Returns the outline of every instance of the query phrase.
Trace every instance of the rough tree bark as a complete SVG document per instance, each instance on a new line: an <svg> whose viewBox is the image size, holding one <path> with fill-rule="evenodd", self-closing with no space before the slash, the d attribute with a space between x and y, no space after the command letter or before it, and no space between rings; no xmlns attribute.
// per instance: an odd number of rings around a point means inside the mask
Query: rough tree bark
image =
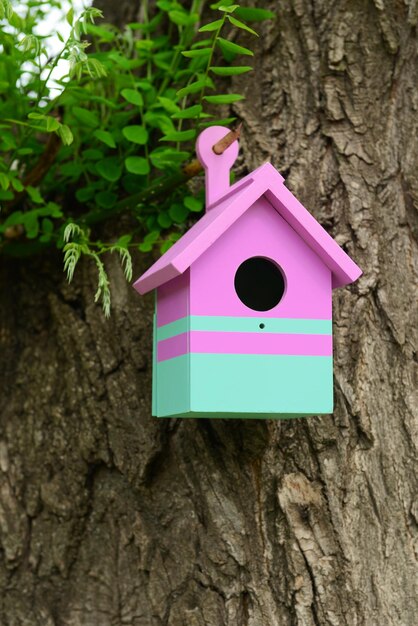
<svg viewBox="0 0 418 626"><path fill-rule="evenodd" d="M417 4L415 0L290 0L256 4L275 8L278 20L263 26L255 58L256 72L236 85L247 93L247 100L235 108L244 123L242 170L253 168L269 156L286 177L288 185L364 269L364 276L353 286L335 292L335 410L333 416L285 421L154 420L150 416L151 298L139 298L126 283L116 265L111 264L114 310L109 322L92 302L95 276L87 263L80 268L73 287L66 284L57 258L3 263L1 284L0 507L0 625L69 626L414 626L418 616L414 543L418 521L418 500L414 500L416 423L413 390L416 281L414 258L418 196L418 121ZM138 274L149 260L137 260Z"/></svg>

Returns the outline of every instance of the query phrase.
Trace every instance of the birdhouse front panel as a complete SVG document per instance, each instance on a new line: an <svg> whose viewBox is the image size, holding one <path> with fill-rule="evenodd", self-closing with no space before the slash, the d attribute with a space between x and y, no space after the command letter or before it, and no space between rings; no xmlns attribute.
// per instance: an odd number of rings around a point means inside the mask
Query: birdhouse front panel
<svg viewBox="0 0 418 626"><path fill-rule="evenodd" d="M196 261L185 275L164 285L158 292L157 313L157 415L219 416L284 417L328 413L332 408L332 357L331 272L265 199L260 199Z"/></svg>
<svg viewBox="0 0 418 626"><path fill-rule="evenodd" d="M265 164L229 188L229 170L238 152L237 142L219 156L211 148L226 132L224 128L213 127L200 134L197 147L198 155L206 170L207 213L134 284L139 293L157 289L154 337L153 414L159 417L218 417L279 418L328 413L333 409L332 376L332 288L352 283L362 272L283 184L283 178L269 163Z"/></svg>

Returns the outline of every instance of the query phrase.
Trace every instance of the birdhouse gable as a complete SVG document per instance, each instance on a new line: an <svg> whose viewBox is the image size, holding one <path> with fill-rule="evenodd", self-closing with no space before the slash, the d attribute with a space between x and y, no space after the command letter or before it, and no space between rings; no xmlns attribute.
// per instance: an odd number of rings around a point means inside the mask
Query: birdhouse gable
<svg viewBox="0 0 418 626"><path fill-rule="evenodd" d="M282 175L269 163L264 164L233 185L229 185L230 170L238 152L237 141L221 155L216 155L211 148L221 138L228 132L224 127L212 127L202 132L197 143L197 152L205 169L206 179L206 214L188 231L144 274L134 283L134 287L139 293L143 294L162 285L185 272L198 259L247 211L261 198L264 198L298 235L303 241L321 260L332 273L332 287L344 286L356 280L361 274L361 270L317 221L286 187Z"/></svg>
<svg viewBox="0 0 418 626"><path fill-rule="evenodd" d="M275 318L331 319L332 312L331 283L331 272L321 259L298 235L262 195L209 248L194 261L189 270L190 281L189 294L189 314L200 316L227 316L236 318L251 317L259 321L253 326L256 331L260 322L265 322L267 333L270 327L270 321Z"/></svg>

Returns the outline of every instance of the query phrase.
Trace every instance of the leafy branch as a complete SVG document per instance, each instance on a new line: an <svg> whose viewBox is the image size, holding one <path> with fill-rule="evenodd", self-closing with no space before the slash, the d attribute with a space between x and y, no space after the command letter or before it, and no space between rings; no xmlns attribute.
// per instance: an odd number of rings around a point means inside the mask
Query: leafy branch
<svg viewBox="0 0 418 626"><path fill-rule="evenodd" d="M219 92L219 80L248 72L252 69L249 63L240 64L240 59L250 59L254 53L235 38L257 34L248 23L270 19L273 14L262 9L241 6L228 0L211 5L214 15L212 22L201 25L202 0L192 0L188 9L176 0L158 0L151 11L147 2L142 4L141 20L128 24L123 31L103 22L101 11L93 7L84 10L77 16L72 8L65 17L70 27L67 38L58 31L42 37L37 36L36 24L47 22L50 6L61 8L61 0L51 0L47 3L22 0L23 11L15 12L10 0L0 0L0 125L0 251L7 254L26 255L53 245L63 250L65 271L71 280L82 255L95 262L98 274L97 296L107 311L110 306L110 290L103 260L103 254L115 252L119 255L127 280L131 279L131 250L149 251L156 246L163 252L179 238L189 223L204 207L203 191L192 196L186 182L201 172L201 166L192 157L193 143L199 128L215 124L229 124L235 117L219 118L216 110L242 100L243 95ZM123 212L132 215L129 233L118 232L115 236L118 243L102 244L97 227ZM52 55L49 41L53 41L58 53Z"/></svg>
<svg viewBox="0 0 418 626"><path fill-rule="evenodd" d="M69 283L73 280L75 269L82 255L89 257L94 261L97 269L98 277L97 290L94 298L95 302L101 301L103 310L106 317L110 316L111 297L110 290L110 282L103 262L100 257L108 252L118 252L120 259L122 268L127 281L132 281L132 258L128 248L131 239L130 235L120 237L117 242L110 244L99 242L92 243L89 236L90 234L88 230L82 228L74 222L69 222L64 230L63 239L65 243L63 250L64 254L64 269Z"/></svg>

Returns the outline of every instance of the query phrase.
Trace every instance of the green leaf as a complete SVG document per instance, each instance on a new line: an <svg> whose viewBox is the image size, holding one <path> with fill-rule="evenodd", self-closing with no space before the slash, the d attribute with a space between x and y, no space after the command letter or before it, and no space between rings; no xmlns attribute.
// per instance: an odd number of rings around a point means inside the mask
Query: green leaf
<svg viewBox="0 0 418 626"><path fill-rule="evenodd" d="M226 66L224 67L220 66L212 66L210 69L214 74L222 76L230 76L242 74L253 70L252 66Z"/></svg>
<svg viewBox="0 0 418 626"><path fill-rule="evenodd" d="M128 102L132 104L137 106L142 107L144 103L142 95L137 91L133 89L130 89L126 88L121 91L121 94L124 99Z"/></svg>
<svg viewBox="0 0 418 626"><path fill-rule="evenodd" d="M166 252L173 246L174 242L169 240L166 240L161 244L160 249L161 254L163 254Z"/></svg>
<svg viewBox="0 0 418 626"><path fill-rule="evenodd" d="M143 157L134 156L130 156L125 159L125 166L128 171L133 174L142 175L146 175L150 172L150 168L149 163L147 159Z"/></svg>
<svg viewBox="0 0 418 626"><path fill-rule="evenodd" d="M38 216L36 211L30 211L23 215L23 224L25 228L26 232L26 236L30 239L36 238L39 232L39 225Z"/></svg>
<svg viewBox="0 0 418 626"><path fill-rule="evenodd" d="M93 149L87 149L82 151L82 155L85 160L100 160L104 158L104 154L101 150L95 149L91 148Z"/></svg>
<svg viewBox="0 0 418 626"><path fill-rule="evenodd" d="M182 98L187 95L197 93L207 86L207 82L203 79L190 84L187 86L177 91L177 97Z"/></svg>
<svg viewBox="0 0 418 626"><path fill-rule="evenodd" d="M3 129L7 128L7 126L2 124L0 125L1 131L0 141L2 142L2 147L0 148L4 151L13 150L17 148L17 145L15 139L18 137L14 137L12 133L6 130Z"/></svg>
<svg viewBox="0 0 418 626"><path fill-rule="evenodd" d="M244 30L258 37L259 36L257 32L252 29L244 23L238 20L232 16L228 16L228 18L229 22L238 28L242 30Z"/></svg>
<svg viewBox="0 0 418 626"><path fill-rule="evenodd" d="M147 234L144 238L144 242L147 243L155 243L158 239L160 235L160 231L159 233L158 229Z"/></svg>
<svg viewBox="0 0 418 626"><path fill-rule="evenodd" d="M218 10L224 12L228 13L232 13L238 9L240 5L236 4L230 5L228 6L224 4L220 6L218 6Z"/></svg>
<svg viewBox="0 0 418 626"><path fill-rule="evenodd" d="M229 104L244 99L244 96L240 94L223 94L225 95L209 96L205 96L203 99L212 104Z"/></svg>
<svg viewBox="0 0 418 626"><path fill-rule="evenodd" d="M53 223L50 219L46 218L43 218L42 221L41 225L42 231L44 234L48 234L52 233L54 228Z"/></svg>
<svg viewBox="0 0 418 626"><path fill-rule="evenodd" d="M179 111L171 116L174 119L191 119L196 117L199 116L202 111L202 106L200 105L196 105L189 107Z"/></svg>
<svg viewBox="0 0 418 626"><path fill-rule="evenodd" d="M223 19L219 19L219 20L214 21L207 24L199 28L198 32L211 32L217 30L221 27L223 23Z"/></svg>
<svg viewBox="0 0 418 626"><path fill-rule="evenodd" d="M75 237L81 237L85 234L84 233L83 229L77 224L73 222L69 222L65 227L63 235L63 240L64 242L68 242Z"/></svg>
<svg viewBox="0 0 418 626"><path fill-rule="evenodd" d="M171 141L178 142L189 141L195 138L196 134L195 128L190 130L182 131L176 131L169 133L163 137L160 141Z"/></svg>
<svg viewBox="0 0 418 626"><path fill-rule="evenodd" d="M84 187L76 190L76 197L79 202L83 202L83 203L89 200L94 196L95 192L95 187L91 186L87 186L89 187Z"/></svg>
<svg viewBox="0 0 418 626"><path fill-rule="evenodd" d="M1 188L5 191L9 188L10 182L9 178L5 173L1 172L0 173L0 184Z"/></svg>
<svg viewBox="0 0 418 626"><path fill-rule="evenodd" d="M106 145L111 148L116 148L116 143L114 138L110 132L100 129L97 130L92 134L100 141L104 143Z"/></svg>
<svg viewBox="0 0 418 626"><path fill-rule="evenodd" d="M30 112L27 117L30 119L43 120L46 118L45 114L37 112Z"/></svg>
<svg viewBox="0 0 418 626"><path fill-rule="evenodd" d="M33 154L34 151L33 148L21 148L17 150L17 154L20 156L24 156L28 155Z"/></svg>
<svg viewBox="0 0 418 626"><path fill-rule="evenodd" d="M151 251L153 246L152 243L140 243L138 247L139 251L144 252L149 252Z"/></svg>
<svg viewBox="0 0 418 626"><path fill-rule="evenodd" d="M24 189L24 187L21 181L17 178L12 178L11 181L12 186L16 192L17 191L19 193L23 191Z"/></svg>
<svg viewBox="0 0 418 626"><path fill-rule="evenodd" d="M232 5L233 4L233 0L222 0L210 5L210 7L213 10L219 9L219 7L227 7Z"/></svg>
<svg viewBox="0 0 418 626"><path fill-rule="evenodd" d="M156 4L158 8L159 8L163 11L167 12L171 10L173 10L173 0L158 0L158 2Z"/></svg>
<svg viewBox="0 0 418 626"><path fill-rule="evenodd" d="M73 135L70 129L67 125L63 124L61 124L57 131L57 133L59 136L64 145L70 145L73 141Z"/></svg>
<svg viewBox="0 0 418 626"><path fill-rule="evenodd" d="M153 55L152 59L154 64L158 67L164 70L170 70L172 58L172 52L168 51L164 51L153 54Z"/></svg>
<svg viewBox="0 0 418 626"><path fill-rule="evenodd" d="M171 218L167 212L163 212L159 214L157 219L158 223L161 227L162 228L169 228L172 224L173 222Z"/></svg>
<svg viewBox="0 0 418 626"><path fill-rule="evenodd" d="M187 216L189 212L188 208L182 204L178 203L174 203L169 209L168 213L173 222L178 223L183 223Z"/></svg>
<svg viewBox="0 0 418 626"><path fill-rule="evenodd" d="M191 25L195 23L200 19L197 13L190 14L183 10L171 10L168 14L171 21L177 25L182 26L187 26Z"/></svg>
<svg viewBox="0 0 418 626"><path fill-rule="evenodd" d="M205 122L201 124L201 127L204 128L211 126L228 126L232 123L236 121L237 117L228 117L230 118L216 119L212 120L209 122Z"/></svg>
<svg viewBox="0 0 418 626"><path fill-rule="evenodd" d="M125 126L122 130L122 133L127 140L133 143L143 145L147 143L148 137L148 133L144 127L139 125L133 125L129 126Z"/></svg>
<svg viewBox="0 0 418 626"><path fill-rule="evenodd" d="M172 148L158 148L150 153L150 159L153 165L157 168L162 170L168 167L175 167L179 165L189 158L190 154L189 152L182 151L178 151Z"/></svg>
<svg viewBox="0 0 418 626"><path fill-rule="evenodd" d="M118 157L109 157L97 162L96 167L99 174L101 176L106 180L113 182L117 181L120 177L122 173L122 168L117 158Z"/></svg>
<svg viewBox="0 0 418 626"><path fill-rule="evenodd" d="M132 239L132 235L130 234L129 234L121 236L117 241L115 245L121 248L127 248Z"/></svg>
<svg viewBox="0 0 418 626"><path fill-rule="evenodd" d="M65 245L63 249L64 253L64 270L66 273L68 282L72 281L76 265L81 255L81 247L78 243L70 242ZM64 242L65 240L65 232L64 234Z"/></svg>
<svg viewBox="0 0 418 626"><path fill-rule="evenodd" d="M145 92L147 92L153 89L152 82L151 84L150 80L145 79L141 79L143 80L139 80L135 81L135 86Z"/></svg>
<svg viewBox="0 0 418 626"><path fill-rule="evenodd" d="M46 206L40 209L38 209L38 212L42 215L48 215L52 217L57 218L62 217L63 213L62 214L61 206L53 202L48 202Z"/></svg>
<svg viewBox="0 0 418 626"><path fill-rule="evenodd" d="M0 3L0 18L2 21L5 17L9 20L12 18L13 14L13 9L11 4L9 0L1 0Z"/></svg>
<svg viewBox="0 0 418 626"><path fill-rule="evenodd" d="M89 34L104 42L108 43L114 40L116 35L112 31L105 27L102 27L91 24L88 24L86 29L87 33L85 34Z"/></svg>
<svg viewBox="0 0 418 626"><path fill-rule="evenodd" d="M161 132L165 134L174 130L174 126L171 118L163 113L156 113L152 111L147 111L144 117L144 121L150 126L156 128L160 128Z"/></svg>
<svg viewBox="0 0 418 626"><path fill-rule="evenodd" d="M45 203L38 189L35 188L29 185L25 188L29 196L32 201L33 202L37 204L41 204Z"/></svg>
<svg viewBox="0 0 418 626"><path fill-rule="evenodd" d="M70 8L66 15L66 19L69 25L71 26L73 25L74 13L74 9L72 8Z"/></svg>
<svg viewBox="0 0 418 626"><path fill-rule="evenodd" d="M129 283L132 279L132 258L130 253L128 249L126 248L114 247L119 252L121 265L124 271L125 277Z"/></svg>
<svg viewBox="0 0 418 626"><path fill-rule="evenodd" d="M171 114L176 113L180 110L179 106L169 98L163 97L158 97L158 100L163 108L169 113Z"/></svg>
<svg viewBox="0 0 418 626"><path fill-rule="evenodd" d="M136 49L142 52L143 51L150 52L154 47L154 41L150 39L141 39L136 41L135 45Z"/></svg>
<svg viewBox="0 0 418 626"><path fill-rule="evenodd" d="M79 107L75 105L72 109L72 113L81 124L87 126L91 128L95 128L100 125L99 119L97 115L93 112L84 108Z"/></svg>
<svg viewBox="0 0 418 626"><path fill-rule="evenodd" d="M203 202L197 198L193 196L186 196L184 199L184 204L190 211L195 212L200 212L203 208Z"/></svg>
<svg viewBox="0 0 418 626"><path fill-rule="evenodd" d="M47 132L53 132L59 129L60 125L59 121L55 118L51 116L47 116L46 119L46 128Z"/></svg>
<svg viewBox="0 0 418 626"><path fill-rule="evenodd" d="M198 48L200 49L191 50L182 52L182 55L188 58L207 57L209 57L213 49L209 48Z"/></svg>
<svg viewBox="0 0 418 626"><path fill-rule="evenodd" d="M110 313L111 299L109 285L109 280L103 263L97 254L90 251L89 255L93 258L96 264L97 269L98 273L98 285L97 290L94 297L94 301L97 302L101 299L102 301L102 308L104 312L105 317L109 317Z"/></svg>
<svg viewBox="0 0 418 626"><path fill-rule="evenodd" d="M212 46L213 41L211 38L207 38L195 42L191 45L191 49L194 49L204 47Z"/></svg>
<svg viewBox="0 0 418 626"><path fill-rule="evenodd" d="M84 169L80 162L73 161L69 161L61 165L61 173L65 176L72 177L76 179L80 176Z"/></svg>
<svg viewBox="0 0 418 626"><path fill-rule="evenodd" d="M275 14L271 11L263 9L246 7L238 7L236 11L236 15L242 19L249 21L257 22L272 19L275 17Z"/></svg>
<svg viewBox="0 0 418 626"><path fill-rule="evenodd" d="M113 207L117 200L117 195L109 191L102 191L96 194L95 199L98 205L103 208L108 209Z"/></svg>
<svg viewBox="0 0 418 626"><path fill-rule="evenodd" d="M248 56L254 56L254 53L250 50L237 44L225 39L218 37L217 42L223 52L228 52L234 54L240 54Z"/></svg>

